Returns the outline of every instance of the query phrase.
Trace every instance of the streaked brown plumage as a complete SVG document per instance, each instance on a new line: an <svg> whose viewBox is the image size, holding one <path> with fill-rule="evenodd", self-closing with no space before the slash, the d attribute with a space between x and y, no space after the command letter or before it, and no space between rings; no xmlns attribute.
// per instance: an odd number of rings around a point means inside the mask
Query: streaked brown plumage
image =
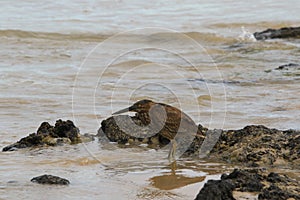
<svg viewBox="0 0 300 200"><path fill-rule="evenodd" d="M177 144L176 140L174 138L179 136L185 137L186 135L191 136L195 136L197 131L197 126L193 120L186 114L178 109L172 106L162 103L157 103L153 101L145 99L135 103L131 106L114 113L112 115L120 114L126 112L136 112L136 116L142 121L142 123L147 125L153 130L157 131L161 135L171 141L171 149L169 153L169 161L174 160L174 156Z"/></svg>

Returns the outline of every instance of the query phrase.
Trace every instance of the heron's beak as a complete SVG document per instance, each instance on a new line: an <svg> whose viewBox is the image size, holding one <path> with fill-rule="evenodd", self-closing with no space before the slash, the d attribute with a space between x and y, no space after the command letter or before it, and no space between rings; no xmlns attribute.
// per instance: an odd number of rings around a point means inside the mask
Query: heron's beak
<svg viewBox="0 0 300 200"><path fill-rule="evenodd" d="M123 114L121 113L129 112L130 111L130 107L123 109L113 113L112 115Z"/></svg>

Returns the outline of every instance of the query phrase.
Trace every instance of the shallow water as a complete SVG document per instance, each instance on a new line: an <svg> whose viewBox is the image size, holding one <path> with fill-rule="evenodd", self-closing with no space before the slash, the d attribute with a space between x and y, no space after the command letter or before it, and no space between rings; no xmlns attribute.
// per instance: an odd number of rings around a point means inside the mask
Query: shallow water
<svg viewBox="0 0 300 200"><path fill-rule="evenodd" d="M208 3L203 1L172 2L168 1L145 2L135 1L128 2L122 1L63 1L59 3L51 1L41 3L17 1L0 1L1 20L0 29L0 57L1 61L0 68L0 147L10 144L35 131L42 121L48 121L53 124L57 118L73 120L82 133L96 133L101 121L109 116L115 111L126 106L139 99L148 98L173 105L183 110L198 123L210 128L238 129L250 124L260 124L279 129L300 129L299 120L300 113L299 92L300 70L284 71L274 70L280 65L291 63L299 63L300 48L300 40L291 39L287 40L255 41L248 34L270 28L277 28L285 26L299 26L298 13L299 2L295 0L283 1L240 2L227 0ZM89 199L94 198L113 199L193 199L206 179L219 177L220 173L230 171L234 166L205 162L199 159L178 160L178 170L172 171L167 162L167 151L156 151L144 147L130 148L121 148L113 144L103 144L95 141L91 143L45 149L23 150L16 152L0 153L0 199L39 199L45 196L49 199ZM46 173L67 177L71 181L71 185L67 187L42 186L31 183L30 178Z"/></svg>

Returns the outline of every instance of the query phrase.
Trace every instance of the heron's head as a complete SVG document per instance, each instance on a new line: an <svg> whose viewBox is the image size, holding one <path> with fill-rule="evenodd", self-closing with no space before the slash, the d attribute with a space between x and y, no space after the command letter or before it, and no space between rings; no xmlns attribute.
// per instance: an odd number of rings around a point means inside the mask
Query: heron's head
<svg viewBox="0 0 300 200"><path fill-rule="evenodd" d="M132 112L147 112L151 109L150 108L156 103L152 101L147 99L143 99L145 100L141 100L135 103L131 106L127 108L121 110L114 113L113 114L113 115L118 114L119 114L131 111Z"/></svg>

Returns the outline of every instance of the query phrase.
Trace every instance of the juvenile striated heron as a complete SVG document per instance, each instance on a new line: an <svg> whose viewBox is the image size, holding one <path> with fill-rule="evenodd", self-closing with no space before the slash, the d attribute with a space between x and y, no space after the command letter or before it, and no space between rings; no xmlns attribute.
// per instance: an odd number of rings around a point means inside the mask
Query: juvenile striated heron
<svg viewBox="0 0 300 200"><path fill-rule="evenodd" d="M129 107L113 113L115 115L127 112L136 112L136 116L142 121L142 123L150 126L150 128L158 130L157 133L171 141L171 147L169 153L168 158L170 162L175 161L175 154L177 146L177 142L175 139L175 135L178 141L187 136L190 138L195 136L198 128L194 121L186 114L177 108L163 103L159 103L149 100L145 99L139 101L135 103Z"/></svg>

